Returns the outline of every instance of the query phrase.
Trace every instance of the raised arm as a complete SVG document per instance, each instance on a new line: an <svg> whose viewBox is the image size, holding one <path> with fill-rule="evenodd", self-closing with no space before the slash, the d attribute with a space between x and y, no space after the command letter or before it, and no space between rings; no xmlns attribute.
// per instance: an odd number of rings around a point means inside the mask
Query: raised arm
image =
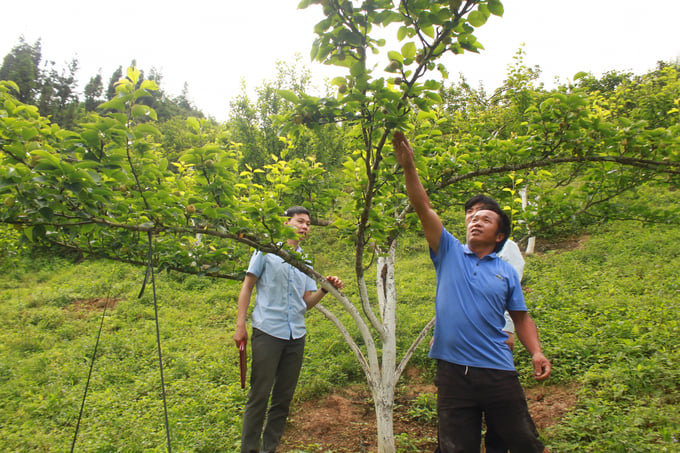
<svg viewBox="0 0 680 453"><path fill-rule="evenodd" d="M414 152L405 136L402 132L395 132L392 141L397 160L403 169L406 188L410 202L420 219L426 239L430 247L436 254L438 251L438 247L443 227L441 220L435 211L431 207L429 198L422 184L418 175L414 160Z"/></svg>

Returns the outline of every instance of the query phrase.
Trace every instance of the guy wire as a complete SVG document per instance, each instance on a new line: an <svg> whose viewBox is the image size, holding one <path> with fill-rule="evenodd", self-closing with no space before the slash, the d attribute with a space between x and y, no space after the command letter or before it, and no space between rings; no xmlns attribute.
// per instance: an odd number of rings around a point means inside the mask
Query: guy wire
<svg viewBox="0 0 680 453"><path fill-rule="evenodd" d="M162 394L164 410L164 417L165 423L168 453L171 453L171 445L167 406L165 388L160 335L158 309L155 281L152 256L153 252L152 235L151 231L148 231L148 242L149 246L148 251L148 259L147 270L144 284L139 296L141 298L143 294L146 281L150 274L151 279L153 294L155 316L156 334L157 345L159 364Z"/></svg>
<svg viewBox="0 0 680 453"><path fill-rule="evenodd" d="M97 351L100 338L106 313L111 296L111 286L109 286L107 297L106 296L104 307L102 314L94 348L91 360L88 374L79 413L71 448L71 453L73 453L75 446L84 409L85 402L88 391Z"/></svg>

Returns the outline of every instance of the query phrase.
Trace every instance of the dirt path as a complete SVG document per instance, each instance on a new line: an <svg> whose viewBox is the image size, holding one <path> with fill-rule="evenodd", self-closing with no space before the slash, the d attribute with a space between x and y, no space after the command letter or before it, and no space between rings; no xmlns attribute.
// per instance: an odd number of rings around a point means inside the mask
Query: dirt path
<svg viewBox="0 0 680 453"><path fill-rule="evenodd" d="M282 453L302 452L315 453L352 453L376 451L376 433L375 416L368 391L363 386L352 386L335 392L319 400L306 402L293 409L280 449ZM416 384L409 386L409 393L396 397L395 404L394 431L396 436L402 433L407 433L409 451L433 452L436 446L436 424L415 422L408 415L408 406L421 393L435 393L437 388L431 385ZM565 413L576 404L576 386L542 386L526 390L527 398L532 416L538 428L542 430L558 422Z"/></svg>

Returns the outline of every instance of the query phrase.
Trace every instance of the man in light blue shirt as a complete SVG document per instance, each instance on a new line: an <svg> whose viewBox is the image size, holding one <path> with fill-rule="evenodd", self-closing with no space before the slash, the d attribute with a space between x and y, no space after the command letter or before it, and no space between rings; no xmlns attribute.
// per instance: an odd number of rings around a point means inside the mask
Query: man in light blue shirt
<svg viewBox="0 0 680 453"><path fill-rule="evenodd" d="M253 289L257 287L255 305L252 315L253 332L251 342L252 353L250 389L243 419L241 453L274 453L283 431L302 364L306 331L304 317L305 313L319 302L327 292L324 288L318 289L314 280L276 255L256 251L252 257L239 295L236 331L234 337L236 344L247 343L246 319ZM297 206L287 210L285 214L289 219L284 223L296 230L297 238L288 240L287 245L299 253L303 253L298 244L308 235L311 222L310 213L305 207ZM336 288L342 288L343 282L335 276L328 276L327 281Z"/></svg>

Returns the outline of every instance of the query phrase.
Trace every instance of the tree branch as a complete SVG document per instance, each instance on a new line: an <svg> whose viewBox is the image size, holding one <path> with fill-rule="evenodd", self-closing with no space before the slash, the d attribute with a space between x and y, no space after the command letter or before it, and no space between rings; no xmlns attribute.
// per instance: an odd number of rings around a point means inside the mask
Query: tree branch
<svg viewBox="0 0 680 453"><path fill-rule="evenodd" d="M434 324L436 318L433 316L427 324L423 328L418 336L414 341L406 352L404 356L396 369L394 373L395 380L400 377L413 354L424 338L430 330Z"/></svg>

